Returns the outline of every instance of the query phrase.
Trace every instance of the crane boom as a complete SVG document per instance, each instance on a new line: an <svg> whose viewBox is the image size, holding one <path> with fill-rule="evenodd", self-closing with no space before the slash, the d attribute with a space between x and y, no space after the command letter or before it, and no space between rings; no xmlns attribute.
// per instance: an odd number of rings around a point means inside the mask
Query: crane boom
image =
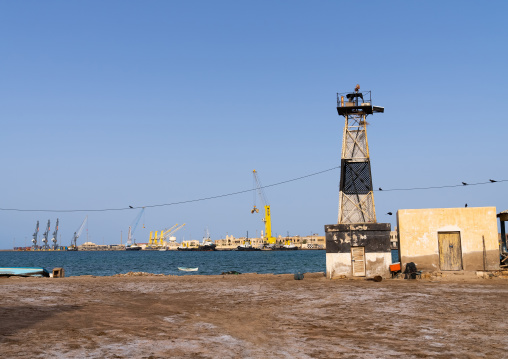
<svg viewBox="0 0 508 359"><path fill-rule="evenodd" d="M143 207L133 222L132 226L131 224L132 230L132 235L133 235L136 229L143 214L145 209L145 207Z"/></svg>
<svg viewBox="0 0 508 359"><path fill-rule="evenodd" d="M144 212L145 208L143 206L141 210L134 220L129 228L128 235L127 246L131 246L132 244L133 236L135 231ZM135 238L134 240L134 245L135 243Z"/></svg>
<svg viewBox="0 0 508 359"><path fill-rule="evenodd" d="M164 236L164 240L174 234L179 230L185 226L186 225L185 223L176 228L172 230L165 233Z"/></svg>
<svg viewBox="0 0 508 359"><path fill-rule="evenodd" d="M74 233L71 245L72 246L76 248L77 246L77 240L80 236L84 228L87 221L88 216L86 216L81 225L75 233L74 231Z"/></svg>
<svg viewBox="0 0 508 359"><path fill-rule="evenodd" d="M77 232L77 237L78 239L80 235L81 235L87 221L88 217L89 216L86 216L82 223Z"/></svg>
<svg viewBox="0 0 508 359"><path fill-rule="evenodd" d="M263 219L265 226L265 241L269 244L276 244L276 239L272 236L271 225L271 216L270 205L269 205L258 175L256 170L253 170L254 181L259 196L261 200L264 207L265 212L265 216ZM252 208L251 213L258 213L259 209L254 205L253 210Z"/></svg>
<svg viewBox="0 0 508 359"><path fill-rule="evenodd" d="M168 229L166 229L162 232L165 233L164 238L171 233L172 233L172 231L179 225L177 224L174 225Z"/></svg>

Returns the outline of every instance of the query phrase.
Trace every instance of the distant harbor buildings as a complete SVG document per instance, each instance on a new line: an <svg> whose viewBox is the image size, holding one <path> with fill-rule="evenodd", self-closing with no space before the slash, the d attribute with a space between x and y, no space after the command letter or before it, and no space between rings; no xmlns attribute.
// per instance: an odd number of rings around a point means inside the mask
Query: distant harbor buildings
<svg viewBox="0 0 508 359"><path fill-rule="evenodd" d="M276 239L276 245L282 245L288 240L290 241L300 249L307 250L314 250L325 249L326 244L325 237L314 234L307 236L290 236L286 237L278 236ZM224 238L213 241L217 250L234 250L240 245L244 244L246 240L250 240L252 247L262 247L264 243L263 238L234 237L233 235L228 235ZM155 245L151 243L136 243L144 250L157 250L163 248L170 250L177 250L178 246L189 247L197 247L202 243L197 240L187 240L180 243L173 241L165 241L161 244ZM81 251L102 251L125 250L125 245L116 244L110 245L101 245L90 242L86 242L76 247Z"/></svg>

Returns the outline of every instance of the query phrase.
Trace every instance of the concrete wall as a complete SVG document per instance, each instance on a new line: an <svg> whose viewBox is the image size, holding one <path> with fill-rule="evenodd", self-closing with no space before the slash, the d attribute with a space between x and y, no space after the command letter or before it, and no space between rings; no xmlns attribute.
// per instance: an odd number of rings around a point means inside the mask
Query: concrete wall
<svg viewBox="0 0 508 359"><path fill-rule="evenodd" d="M499 269L499 256L498 233L495 207L463 208L411 209L399 210L397 214L397 224L399 235L399 244L401 260L403 265L409 262L414 262L419 270L440 271L438 232L460 232L463 269L467 271L482 270L484 265L484 251L482 237L483 236L485 243L487 270Z"/></svg>
<svg viewBox="0 0 508 359"><path fill-rule="evenodd" d="M352 264L351 247L364 247L365 253L365 259L366 277L379 276L389 276L389 266L391 263L390 234L391 226L389 223L363 223L359 224L343 224L325 225L326 241L326 273L328 278L343 276L349 277L353 276L352 269Z"/></svg>
<svg viewBox="0 0 508 359"><path fill-rule="evenodd" d="M326 253L326 273L328 278L332 278L341 276L352 277L352 262L351 253ZM385 253L373 253L365 252L366 268L366 277L382 276L386 277L390 276L389 267L391 263L391 253L383 252Z"/></svg>

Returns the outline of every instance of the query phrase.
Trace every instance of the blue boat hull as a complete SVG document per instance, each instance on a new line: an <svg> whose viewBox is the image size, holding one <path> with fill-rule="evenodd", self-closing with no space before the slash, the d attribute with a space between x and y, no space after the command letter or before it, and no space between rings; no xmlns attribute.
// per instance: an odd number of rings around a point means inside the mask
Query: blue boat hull
<svg viewBox="0 0 508 359"><path fill-rule="evenodd" d="M42 267L9 267L5 268L0 268L0 276L15 276L32 277L30 276L39 277L49 277L49 271Z"/></svg>

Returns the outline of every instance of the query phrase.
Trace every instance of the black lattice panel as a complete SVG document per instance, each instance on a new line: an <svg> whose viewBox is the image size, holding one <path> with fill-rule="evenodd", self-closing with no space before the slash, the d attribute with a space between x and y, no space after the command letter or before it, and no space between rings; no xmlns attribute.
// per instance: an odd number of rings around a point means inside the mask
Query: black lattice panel
<svg viewBox="0 0 508 359"><path fill-rule="evenodd" d="M350 162L344 161L343 163L342 174L343 178L341 182L342 186L341 191L348 195L353 194L367 194L372 191L372 183L370 166L370 162Z"/></svg>

